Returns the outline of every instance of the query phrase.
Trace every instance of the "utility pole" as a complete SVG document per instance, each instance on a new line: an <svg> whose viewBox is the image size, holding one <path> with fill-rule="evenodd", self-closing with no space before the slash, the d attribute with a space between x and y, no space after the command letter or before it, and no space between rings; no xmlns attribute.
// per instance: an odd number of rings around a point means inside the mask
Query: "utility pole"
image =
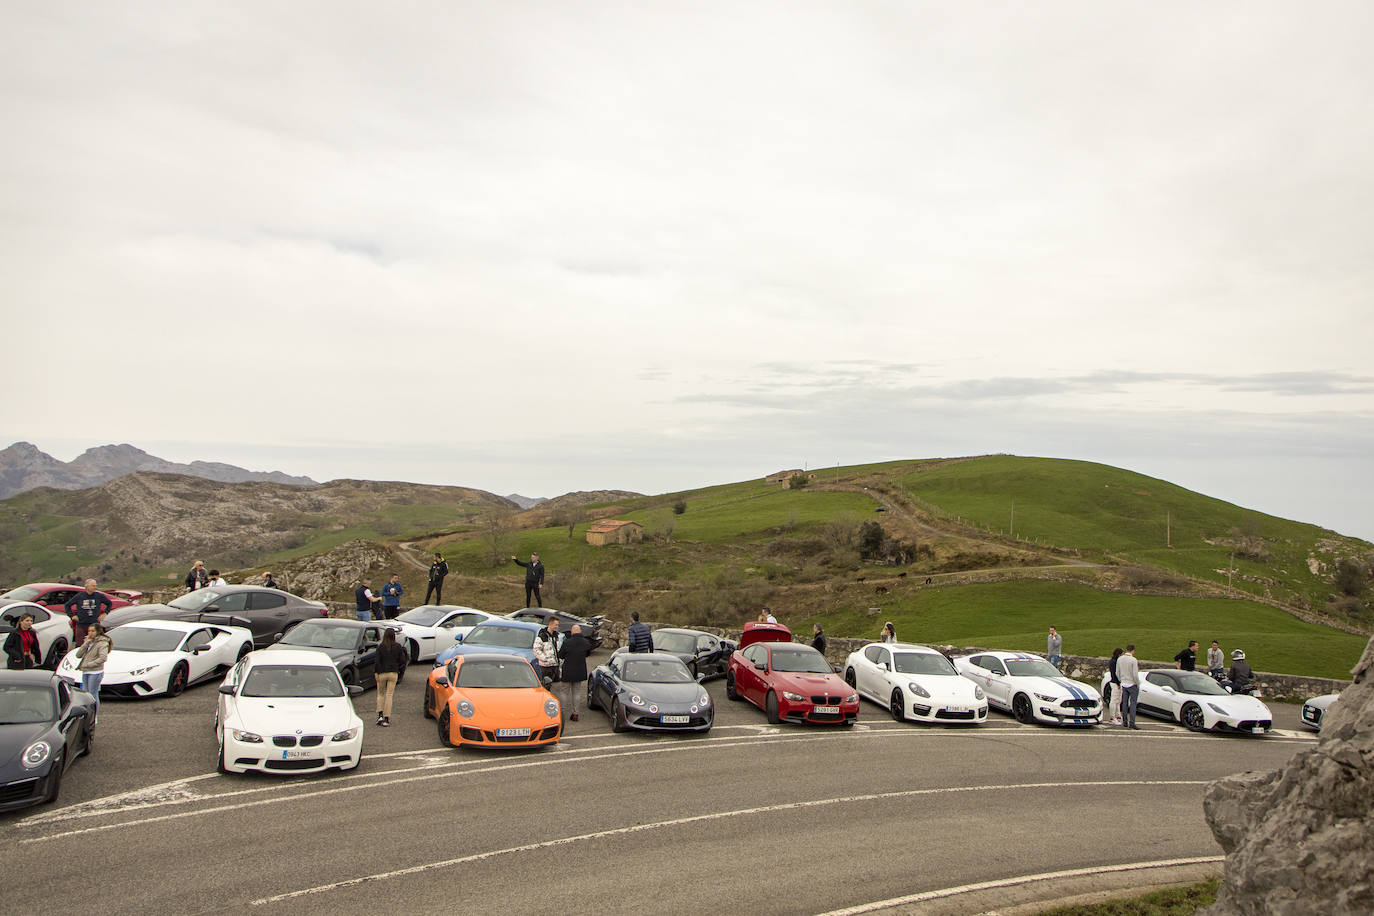
<svg viewBox="0 0 1374 916"><path fill-rule="evenodd" d="M1166 547L1171 547L1171 513L1166 511Z"/></svg>
<svg viewBox="0 0 1374 916"><path fill-rule="evenodd" d="M1012 499L1009 523L1009 536L1014 537L1014 501Z"/></svg>
<svg viewBox="0 0 1374 916"><path fill-rule="evenodd" d="M1230 558L1228 565L1228 590L1232 590L1232 579L1234 568L1234 559L1235 551L1233 546L1231 551Z"/></svg>

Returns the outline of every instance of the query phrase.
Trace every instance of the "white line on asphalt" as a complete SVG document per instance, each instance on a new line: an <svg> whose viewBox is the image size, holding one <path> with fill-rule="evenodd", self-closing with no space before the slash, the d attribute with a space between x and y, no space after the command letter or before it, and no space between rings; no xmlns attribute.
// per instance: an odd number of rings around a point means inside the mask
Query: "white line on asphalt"
<svg viewBox="0 0 1374 916"><path fill-rule="evenodd" d="M1211 856L1129 863L1107 866L1067 870L995 880L918 893L826 912L819 916L855 916L887 908L955 896L967 893L1059 879L1171 867L1224 862L1224 856Z"/></svg>
<svg viewBox="0 0 1374 916"><path fill-rule="evenodd" d="M854 803L947 794L1028 789L1037 790L1044 789L1146 786L1187 786L1208 784L1208 780L1114 780L1107 781L1063 782L967 786L908 790L837 797L730 810L617 828L511 847L382 872L253 900L254 906L279 902L354 886L368 882L384 880L489 859L499 856L560 846L604 838L737 817Z"/></svg>

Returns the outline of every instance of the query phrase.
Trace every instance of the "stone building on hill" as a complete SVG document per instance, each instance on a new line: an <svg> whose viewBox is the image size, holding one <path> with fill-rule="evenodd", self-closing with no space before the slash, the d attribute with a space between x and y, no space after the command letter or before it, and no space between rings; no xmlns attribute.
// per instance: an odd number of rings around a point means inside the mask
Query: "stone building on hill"
<svg viewBox="0 0 1374 916"><path fill-rule="evenodd" d="M643 535L643 526L636 521L605 519L594 523L587 529L586 542L593 546L604 546L610 544L625 544L641 542Z"/></svg>

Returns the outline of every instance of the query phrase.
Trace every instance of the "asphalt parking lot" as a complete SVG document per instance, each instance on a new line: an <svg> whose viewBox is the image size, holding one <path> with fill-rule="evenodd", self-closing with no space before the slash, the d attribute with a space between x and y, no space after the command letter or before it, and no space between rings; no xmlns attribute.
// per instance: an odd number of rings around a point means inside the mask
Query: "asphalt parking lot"
<svg viewBox="0 0 1374 916"><path fill-rule="evenodd" d="M39 912L55 908L121 913L312 912L376 913L692 912L823 913L875 904L894 912L978 912L1026 899L1051 899L1086 888L1138 884L1190 869L1216 869L1218 849L1203 819L1201 800L1207 782L1240 770L1273 768L1314 740L1298 726L1298 707L1273 703L1277 733L1260 738L1193 734L1167 723L1143 719L1140 733L1104 727L1078 731L1022 725L997 713L982 727L942 728L894 723L882 708L865 702L855 729L769 725L755 707L726 701L721 680L709 683L718 723L708 736L612 734L604 714L584 712L555 749L502 753L440 748L434 723L419 713L426 664L419 665L399 687L391 728L374 727L374 692L354 700L366 727L363 762L352 773L300 777L215 774L214 682L192 688L179 698L103 703L94 752L70 769L57 804L0 816L6 851L5 911Z"/></svg>

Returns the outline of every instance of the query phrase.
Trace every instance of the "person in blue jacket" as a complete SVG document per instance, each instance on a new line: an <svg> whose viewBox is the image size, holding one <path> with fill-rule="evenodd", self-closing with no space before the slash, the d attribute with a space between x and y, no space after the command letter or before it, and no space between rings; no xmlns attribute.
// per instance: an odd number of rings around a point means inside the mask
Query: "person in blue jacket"
<svg viewBox="0 0 1374 916"><path fill-rule="evenodd" d="M399 580L399 575L393 574L390 579L382 588L382 613L384 619L394 619L398 616L400 607L400 599L405 590Z"/></svg>

